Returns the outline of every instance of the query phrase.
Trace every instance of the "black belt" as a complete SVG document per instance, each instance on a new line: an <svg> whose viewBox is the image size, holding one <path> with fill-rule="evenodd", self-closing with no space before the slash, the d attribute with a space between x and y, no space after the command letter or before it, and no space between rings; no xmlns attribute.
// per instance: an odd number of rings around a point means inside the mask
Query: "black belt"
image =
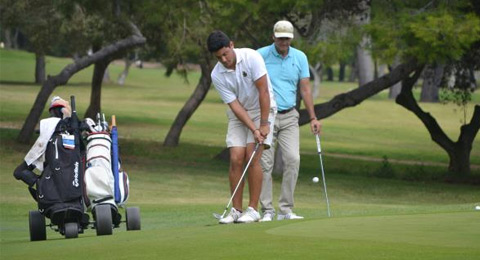
<svg viewBox="0 0 480 260"><path fill-rule="evenodd" d="M285 114L293 110L295 107L291 107L291 108L284 110L280 110L276 112L279 114Z"/></svg>

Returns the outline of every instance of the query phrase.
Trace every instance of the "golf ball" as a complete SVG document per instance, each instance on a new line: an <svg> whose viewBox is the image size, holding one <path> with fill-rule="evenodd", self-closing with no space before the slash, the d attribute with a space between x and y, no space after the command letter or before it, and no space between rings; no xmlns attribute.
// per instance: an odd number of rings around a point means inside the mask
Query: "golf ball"
<svg viewBox="0 0 480 260"><path fill-rule="evenodd" d="M319 178L317 177L313 177L312 181L315 183L318 183L319 182Z"/></svg>
<svg viewBox="0 0 480 260"><path fill-rule="evenodd" d="M480 206L476 206L475 209L476 210L480 210Z"/></svg>

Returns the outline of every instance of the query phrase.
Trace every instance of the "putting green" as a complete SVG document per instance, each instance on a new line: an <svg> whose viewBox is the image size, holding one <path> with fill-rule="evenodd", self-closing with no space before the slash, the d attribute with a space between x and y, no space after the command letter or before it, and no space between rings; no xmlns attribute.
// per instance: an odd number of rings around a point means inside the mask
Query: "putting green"
<svg viewBox="0 0 480 260"><path fill-rule="evenodd" d="M460 213L426 214L413 215L361 217L323 219L311 221L304 221L274 228L267 231L270 234L282 236L288 236L309 237L327 239L338 239L353 240L375 242L398 243L444 247L452 247L479 248L480 242L480 212Z"/></svg>

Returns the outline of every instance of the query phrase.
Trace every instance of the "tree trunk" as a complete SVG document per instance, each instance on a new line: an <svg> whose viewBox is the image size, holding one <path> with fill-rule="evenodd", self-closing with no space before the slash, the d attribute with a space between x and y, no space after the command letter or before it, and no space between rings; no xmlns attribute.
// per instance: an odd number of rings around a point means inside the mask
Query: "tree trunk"
<svg viewBox="0 0 480 260"><path fill-rule="evenodd" d="M370 44L370 40L369 36L365 35L357 47L356 52L356 65L358 73L359 86L362 86L371 81L374 80L374 65L372 57L369 51L367 50ZM359 8L364 11L356 16L356 24L361 26L370 23L370 1L366 0L363 0L358 2Z"/></svg>
<svg viewBox="0 0 480 260"><path fill-rule="evenodd" d="M418 78L421 72L419 69L413 77L405 79L402 83L402 91L395 101L400 105L412 112L419 118L428 130L433 141L446 151L449 157L449 171L456 173L457 175L470 174L470 155L472 147L472 144L480 128L480 106L476 104L472 118L469 124L463 125L461 128L460 135L457 142L453 142L445 133L438 124L434 117L422 110L413 96L412 89L415 82Z"/></svg>
<svg viewBox="0 0 480 260"><path fill-rule="evenodd" d="M97 113L101 113L101 92L104 75L110 61L111 60L108 59L95 63L94 68L92 79L91 89L90 104L88 108L85 113L84 117L88 117L94 119L96 118Z"/></svg>
<svg viewBox="0 0 480 260"><path fill-rule="evenodd" d="M365 85L367 83L373 80L374 76L374 66L372 58L370 53L366 50L366 46L368 43L368 38L364 37L361 44L357 48L357 57L356 55L357 61L356 66L357 66L359 86Z"/></svg>
<svg viewBox="0 0 480 260"><path fill-rule="evenodd" d="M125 67L121 74L119 76L117 82L118 84L123 86L128 75L129 71L129 69L133 63L133 60L131 60L127 58L125 58Z"/></svg>
<svg viewBox="0 0 480 260"><path fill-rule="evenodd" d="M309 65L310 68L311 78L313 78L312 93L312 98L314 99L318 97L320 92L321 75L319 74L322 74L318 72L321 68L321 64L319 63L317 63L314 68L312 65Z"/></svg>
<svg viewBox="0 0 480 260"><path fill-rule="evenodd" d="M345 108L355 106L359 104L363 101L385 89L386 89L405 78L411 73L417 70L419 66L415 61L410 61L398 66L389 73L378 79L370 82L360 87L345 93L340 94L336 96L329 101L324 103L314 105L315 113L318 119L326 118L336 113ZM302 125L306 124L310 122L308 112L304 109L300 110L299 124Z"/></svg>
<svg viewBox="0 0 480 260"><path fill-rule="evenodd" d="M444 69L444 65L428 65L425 69L423 73L423 82L421 94L420 99L421 102L439 102L439 89L443 75Z"/></svg>
<svg viewBox="0 0 480 260"><path fill-rule="evenodd" d="M19 31L16 27L16 29L14 29L14 36L12 42L12 48L15 49L19 49Z"/></svg>
<svg viewBox="0 0 480 260"><path fill-rule="evenodd" d="M396 97L400 94L401 90L401 82L399 82L390 87L389 92L389 99L396 99ZM393 68L397 67L400 64L399 59L400 58L396 57L393 62L392 68L393 66Z"/></svg>
<svg viewBox="0 0 480 260"><path fill-rule="evenodd" d="M327 67L326 71L327 73L327 81L334 81L334 76L333 69L331 67Z"/></svg>
<svg viewBox="0 0 480 260"><path fill-rule="evenodd" d="M343 82L345 79L345 72L346 64L344 62L340 62L339 69L339 82Z"/></svg>
<svg viewBox="0 0 480 260"><path fill-rule="evenodd" d="M200 65L201 69L201 76L195 90L178 114L173 123L164 141L164 146L178 146L180 136L183 129L187 122L202 102L206 96L211 85L212 81L210 75L212 69L209 58L205 56L205 61Z"/></svg>
<svg viewBox="0 0 480 260"><path fill-rule="evenodd" d="M46 73L45 66L45 55L41 53L36 53L36 57L35 76L35 83L38 84L43 84L43 81L44 83L46 76L45 78Z"/></svg>
<svg viewBox="0 0 480 260"><path fill-rule="evenodd" d="M13 45L12 46L11 32L10 28L5 28L3 31L5 43L5 48L10 49L11 49Z"/></svg>
<svg viewBox="0 0 480 260"><path fill-rule="evenodd" d="M348 80L348 82L355 82L355 81L357 77L358 71L357 66L355 62L353 62L350 64L351 68Z"/></svg>
<svg viewBox="0 0 480 260"><path fill-rule="evenodd" d="M67 66L58 74L52 77L48 76L41 88L17 138L17 141L21 143L28 143L34 131L35 126L38 122L49 97L56 87L66 84L68 81L74 74L83 69L110 56L120 52L126 49L144 44L146 40L134 24L131 24L134 34L127 38L118 41L101 49L101 50L89 56L84 57Z"/></svg>
<svg viewBox="0 0 480 260"><path fill-rule="evenodd" d="M104 70L104 72L102 78L102 83L110 83L111 81L110 74L108 68L108 64L107 66Z"/></svg>

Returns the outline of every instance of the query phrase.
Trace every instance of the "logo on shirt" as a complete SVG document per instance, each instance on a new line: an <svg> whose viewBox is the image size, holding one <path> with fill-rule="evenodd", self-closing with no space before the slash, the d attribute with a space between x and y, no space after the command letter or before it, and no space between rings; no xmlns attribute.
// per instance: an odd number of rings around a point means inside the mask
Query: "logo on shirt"
<svg viewBox="0 0 480 260"><path fill-rule="evenodd" d="M242 74L244 77L247 77L247 74L244 70Z"/></svg>

